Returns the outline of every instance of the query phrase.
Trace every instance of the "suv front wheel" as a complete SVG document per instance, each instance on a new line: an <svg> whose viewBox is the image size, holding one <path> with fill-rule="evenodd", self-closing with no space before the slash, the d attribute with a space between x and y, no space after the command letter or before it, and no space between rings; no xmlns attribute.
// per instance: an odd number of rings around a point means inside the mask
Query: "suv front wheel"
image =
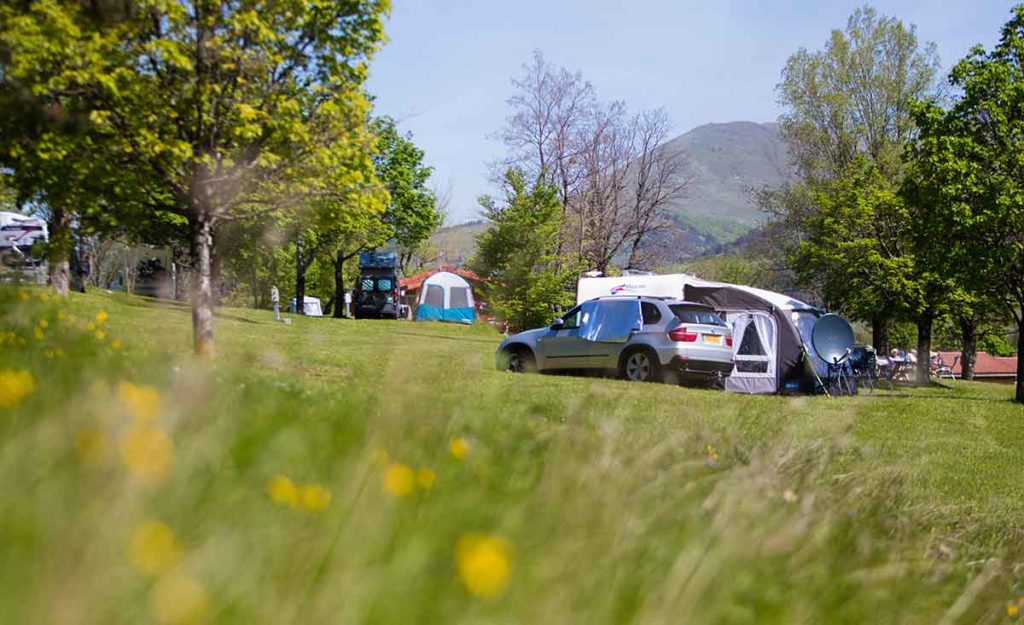
<svg viewBox="0 0 1024 625"><path fill-rule="evenodd" d="M643 382L652 382L660 380L660 363L651 351L644 349L634 349L623 354L620 366L620 374L625 380Z"/></svg>
<svg viewBox="0 0 1024 625"><path fill-rule="evenodd" d="M537 371L536 361L534 355L528 348L521 346L511 346L502 350L498 369L515 373L531 373Z"/></svg>

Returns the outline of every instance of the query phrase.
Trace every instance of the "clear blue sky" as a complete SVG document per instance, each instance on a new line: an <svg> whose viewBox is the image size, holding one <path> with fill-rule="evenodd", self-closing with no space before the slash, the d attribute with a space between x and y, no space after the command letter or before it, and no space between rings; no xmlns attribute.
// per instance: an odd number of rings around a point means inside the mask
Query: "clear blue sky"
<svg viewBox="0 0 1024 625"><path fill-rule="evenodd" d="M507 114L505 102L510 93L509 80L538 48L550 62L581 72L594 84L602 100L623 99L632 110L665 107L678 134L705 123L741 120L774 121L780 113L773 90L787 57L799 48L820 49L833 28L841 28L859 2L830 0L734 1L680 0L521 0L512 3L487 0L397 0L387 29L390 41L372 62L368 90L376 96L376 113L394 116L425 151L427 163L434 167L433 185L451 190L450 221L455 224L478 215L477 196L491 191L486 164L503 154L499 141L489 137L500 130ZM943 66L948 68L977 42L991 48L1014 3L989 0L896 0L873 4L878 11L916 25L920 41L936 43Z"/></svg>

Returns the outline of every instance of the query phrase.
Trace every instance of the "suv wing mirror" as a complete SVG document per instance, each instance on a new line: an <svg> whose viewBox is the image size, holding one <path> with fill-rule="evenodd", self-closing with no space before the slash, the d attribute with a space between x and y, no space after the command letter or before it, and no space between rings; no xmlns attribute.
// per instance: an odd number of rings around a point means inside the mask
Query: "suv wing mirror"
<svg viewBox="0 0 1024 625"><path fill-rule="evenodd" d="M562 328L564 324L563 318L555 318L552 322L550 326L551 330L558 330Z"/></svg>

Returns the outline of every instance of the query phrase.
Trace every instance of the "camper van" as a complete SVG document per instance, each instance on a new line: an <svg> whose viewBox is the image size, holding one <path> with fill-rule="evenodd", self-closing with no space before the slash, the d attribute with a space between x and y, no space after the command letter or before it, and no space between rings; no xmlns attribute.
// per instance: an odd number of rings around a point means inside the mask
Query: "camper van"
<svg viewBox="0 0 1024 625"><path fill-rule="evenodd" d="M397 254L390 252L365 252L360 254L359 275L353 295L353 313L356 319L374 318L378 319L383 318L398 319L401 313L400 292L397 265Z"/></svg>

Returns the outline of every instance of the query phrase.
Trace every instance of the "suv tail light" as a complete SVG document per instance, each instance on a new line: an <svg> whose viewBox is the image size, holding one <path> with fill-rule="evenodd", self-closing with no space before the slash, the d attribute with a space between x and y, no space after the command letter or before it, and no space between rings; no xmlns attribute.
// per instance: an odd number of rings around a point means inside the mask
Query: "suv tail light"
<svg viewBox="0 0 1024 625"><path fill-rule="evenodd" d="M733 338L730 334L725 337L725 345L729 347L733 347Z"/></svg>
<svg viewBox="0 0 1024 625"><path fill-rule="evenodd" d="M688 332L687 328L681 326L670 331L668 335L671 340L681 342L696 342L698 335L696 332Z"/></svg>

